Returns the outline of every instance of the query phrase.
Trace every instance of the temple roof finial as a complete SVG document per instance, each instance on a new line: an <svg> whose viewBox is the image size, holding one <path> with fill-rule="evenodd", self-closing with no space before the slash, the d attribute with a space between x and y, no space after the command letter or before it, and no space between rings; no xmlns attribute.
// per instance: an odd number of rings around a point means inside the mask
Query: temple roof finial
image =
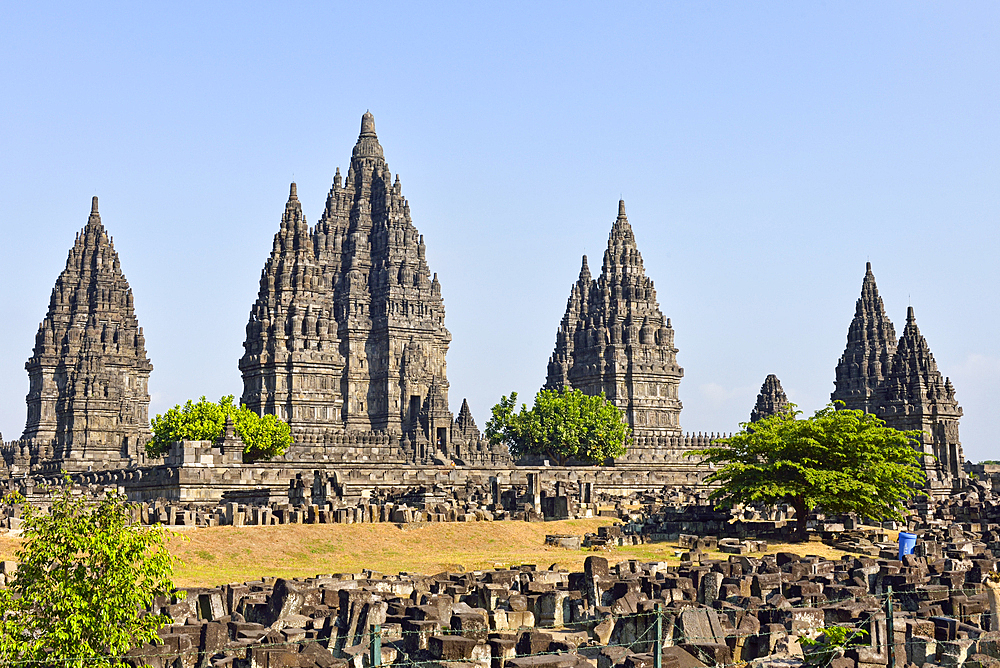
<svg viewBox="0 0 1000 668"><path fill-rule="evenodd" d="M92 201L92 209L90 213L95 214L99 213L98 208L98 198L97 196L93 196Z"/></svg>
<svg viewBox="0 0 1000 668"><path fill-rule="evenodd" d="M382 148L379 144L375 129L374 116L368 111L362 116L361 131L357 143L352 154L352 158L377 158L380 162L383 158L383 152ZM383 164L378 171L380 173L387 167ZM357 170L357 166L352 159L352 167ZM371 169L371 165L368 165L365 170Z"/></svg>
<svg viewBox="0 0 1000 668"><path fill-rule="evenodd" d="M915 322L915 317L914 310L912 306L908 306L907 315L907 323L909 324Z"/></svg>
<svg viewBox="0 0 1000 668"><path fill-rule="evenodd" d="M290 190L289 199L292 200L297 200L297 185L295 182L291 182L290 186Z"/></svg>
<svg viewBox="0 0 1000 668"><path fill-rule="evenodd" d="M375 129L374 116L368 111L366 111L362 118L361 125L361 136L375 136Z"/></svg>
<svg viewBox="0 0 1000 668"><path fill-rule="evenodd" d="M867 273L871 273L872 269L871 268L871 262L869 261L867 262L866 263L866 271Z"/></svg>
<svg viewBox="0 0 1000 668"><path fill-rule="evenodd" d="M624 199L620 199L619 203L618 216L621 217L625 217L626 215Z"/></svg>

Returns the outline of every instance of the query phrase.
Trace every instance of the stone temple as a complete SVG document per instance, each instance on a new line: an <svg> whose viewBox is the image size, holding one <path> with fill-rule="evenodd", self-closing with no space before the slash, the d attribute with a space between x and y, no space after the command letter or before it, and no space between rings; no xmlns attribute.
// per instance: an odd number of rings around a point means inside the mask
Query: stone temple
<svg viewBox="0 0 1000 668"><path fill-rule="evenodd" d="M677 363L673 329L659 308L653 283L646 275L632 228L627 219L624 201L620 201L617 218L612 226L599 278L592 279L585 254L579 278L572 288L566 311L557 333L555 349L549 361L546 389L572 387L590 395L603 394L622 410L636 435L677 436L681 435L679 387L684 370Z"/></svg>
<svg viewBox="0 0 1000 668"><path fill-rule="evenodd" d="M338 169L317 226L309 227L293 182L271 253L262 272L259 291L246 328L245 353L239 363L244 385L242 402L259 413L273 413L291 424L294 439L320 441L342 432L399 434L403 449L412 449L418 458L449 460L480 437L465 403L458 423L449 411L446 356L451 337L444 324L445 310L438 275L431 274L426 260L424 239L413 224L398 174L394 181L376 134L373 114L365 113L345 180Z"/></svg>
<svg viewBox="0 0 1000 668"><path fill-rule="evenodd" d="M89 220L70 249L65 268L52 289L48 310L37 332L33 351L25 366L30 380L27 398L27 421L22 440L34 460L44 463L44 470L78 471L93 468L116 468L140 462L142 447L149 438L149 395L147 385L152 366L146 355L143 333L135 315L132 292L123 273L113 242L102 224L98 208L98 198L94 196Z"/></svg>
<svg viewBox="0 0 1000 668"><path fill-rule="evenodd" d="M687 478L703 475L706 471L697 462L684 456L690 449L706 447L716 435L683 434L681 430L679 388L683 370L678 364L673 329L669 318L665 318L658 305L653 281L646 276L634 233L626 214L624 201L619 201L618 214L610 232L600 275L596 280L592 278L585 254L578 280L572 287L565 312L556 335L555 349L549 361L545 389L574 388L590 395L602 393L623 412L633 432L633 441L624 457L616 461L616 466L626 462L652 464L676 477Z"/></svg>
<svg viewBox="0 0 1000 668"><path fill-rule="evenodd" d="M717 435L681 432L680 368L671 320L662 313L622 202L608 238L598 278L591 275L586 256L570 293L547 370L545 388L577 388L590 395L603 393L624 412L634 435L626 455L604 466L551 467L541 460L512 461L505 446L492 446L481 434L466 401L455 418L450 409L446 358L450 342L440 282L427 264L424 240L414 224L399 178L391 174L370 113L365 113L345 178L337 171L318 222L310 227L293 182L249 316L240 368L243 382L242 402L260 414L275 414L290 423L294 441L285 454L268 461L243 461L243 445L230 429L220 441L176 443L163 459L146 459L150 365L128 285L95 203L57 281L27 369L30 381L27 425L22 439L0 445L7 480L59 481L59 470L73 471L78 482L122 485L134 501L162 499L197 506L222 502L245 506L310 505L332 509L403 500L429 509L450 498L518 513L566 516L573 503L594 505L598 497L617 498L701 483L709 469L685 454L710 445ZM902 337L897 341L869 267L832 397L881 416L893 427L924 430L924 463L933 493L944 496L963 483L958 407L951 382L942 377L910 311ZM776 377L768 376L750 420L785 409L788 401Z"/></svg>
<svg viewBox="0 0 1000 668"><path fill-rule="evenodd" d="M863 410L882 418L888 426L902 430L922 430L924 434L922 445L923 465L931 491L946 492L961 486L965 478L964 457L959 439L958 425L962 412L955 398L955 390L950 380L940 373L926 339L920 334L912 307L908 307L906 325L898 341L877 289L874 276L868 263L854 318L849 326L846 349L836 368L835 390L830 399L844 401L846 408Z"/></svg>

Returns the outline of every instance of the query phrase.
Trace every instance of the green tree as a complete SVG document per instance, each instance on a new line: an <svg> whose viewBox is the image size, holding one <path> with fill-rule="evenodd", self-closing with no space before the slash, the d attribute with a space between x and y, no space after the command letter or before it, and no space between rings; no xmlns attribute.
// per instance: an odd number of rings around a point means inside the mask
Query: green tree
<svg viewBox="0 0 1000 668"><path fill-rule="evenodd" d="M252 459L266 459L283 454L292 442L289 425L273 415L258 415L245 406L235 406L233 394L221 398L218 403L209 402L203 395L197 403L188 400L184 406L176 405L164 415L157 415L150 421L154 438L146 444L146 451L150 456L157 457L164 455L172 442L184 440L201 440L216 441L223 433L227 417L232 417L236 434L244 443L244 452Z"/></svg>
<svg viewBox="0 0 1000 668"><path fill-rule="evenodd" d="M580 391L565 388L561 391L543 390L536 394L534 405L530 410L523 403L519 414L515 412L517 394L513 391L509 397L504 396L492 410L492 416L486 426L486 435L492 444L506 444L515 459L528 455L544 455L554 460L562 467L570 458L602 465L607 459L624 455L630 430L622 412L605 398L604 392L597 396L589 396Z"/></svg>
<svg viewBox="0 0 1000 668"><path fill-rule="evenodd" d="M914 447L921 440L921 430L901 431L888 427L877 417L859 410L837 409L832 403L805 420L794 408L754 423L744 423L740 432L730 437L714 441L712 446L691 452L688 456L703 457L706 463L721 466L707 477L707 482L720 484L711 496L723 508L739 503L790 503L795 508L799 538L805 538L807 513L818 507L829 513L855 512L876 519L901 519L900 512L906 501L914 496L926 479L920 464L920 456Z"/></svg>
<svg viewBox="0 0 1000 668"><path fill-rule="evenodd" d="M161 526L143 527L135 523L123 496L111 492L97 504L73 496L68 483L56 492L49 514L24 503L23 542L16 554L19 565L7 589L0 590L0 664L4 665L109 666L129 650L144 643L157 641L156 631L171 620L167 616L146 613L155 596L168 595L174 587L171 580L174 559L165 547L166 532ZM23 498L13 497L7 501L23 502Z"/></svg>

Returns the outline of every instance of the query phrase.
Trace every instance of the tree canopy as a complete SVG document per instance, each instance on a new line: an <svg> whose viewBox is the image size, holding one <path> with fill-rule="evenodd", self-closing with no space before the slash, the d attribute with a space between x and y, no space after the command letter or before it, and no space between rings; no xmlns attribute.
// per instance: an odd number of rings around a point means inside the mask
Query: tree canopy
<svg viewBox="0 0 1000 668"><path fill-rule="evenodd" d="M707 481L721 484L711 495L724 508L739 503L791 503L795 509L800 537L805 535L807 513L817 507L829 513L855 512L876 519L901 519L900 511L907 500L915 495L926 479L920 464L920 455L913 446L921 440L921 430L901 431L885 426L884 421L863 411L839 409L832 403L809 418L799 419L800 412L794 409L751 423L741 424L742 431L730 437L718 440L710 447L691 452L689 456L703 457L706 463L722 466L708 477Z"/></svg>
<svg viewBox="0 0 1000 668"><path fill-rule="evenodd" d="M124 497L112 492L96 505L81 497L74 498L68 484L55 494L49 514L23 503L23 543L15 554L19 565L7 589L0 589L0 662L4 665L28 664L70 666L109 666L133 647L157 640L156 631L171 620L167 616L145 613L155 597L171 593L173 560L165 545L166 533L162 527L141 527L134 522ZM23 498L8 497L8 501L23 502Z"/></svg>
<svg viewBox="0 0 1000 668"><path fill-rule="evenodd" d="M154 438L146 444L146 453L154 457L161 456L167 452L171 442L185 440L202 440L215 441L223 434L227 417L232 417L235 431L244 444L244 453L255 459L266 459L283 454L291 443L290 425L273 415L258 415L245 406L235 406L233 394L221 398L218 403L208 402L203 395L197 403L188 400L184 406L176 405L164 415L157 415L150 421Z"/></svg>
<svg viewBox="0 0 1000 668"><path fill-rule="evenodd" d="M542 390L536 394L534 405L530 410L523 403L520 412L515 413L517 394L513 391L509 397L505 396L492 408L492 416L486 426L486 435L493 445L506 444L515 459L530 455L547 456L563 466L570 458L601 465L608 459L624 455L630 430L622 412L602 394L590 397L579 390L563 388L563 390Z"/></svg>

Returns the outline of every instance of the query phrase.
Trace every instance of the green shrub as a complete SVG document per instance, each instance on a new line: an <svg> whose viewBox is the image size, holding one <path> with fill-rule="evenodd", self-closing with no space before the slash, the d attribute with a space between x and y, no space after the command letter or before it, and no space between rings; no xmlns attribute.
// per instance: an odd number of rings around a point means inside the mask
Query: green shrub
<svg viewBox="0 0 1000 668"><path fill-rule="evenodd" d="M23 503L23 543L15 555L19 565L7 589L0 589L0 665L79 667L112 666L127 651L146 642L158 642L156 631L171 620L168 616L145 613L155 597L169 595L173 587L171 579L174 559L165 547L166 532L161 526L143 527L135 523L123 495L110 493L96 505L82 497L74 498L68 484L56 493L49 513L44 513L15 494L6 498L8 502Z"/></svg>
<svg viewBox="0 0 1000 668"><path fill-rule="evenodd" d="M803 649L803 656L807 665L826 666L835 658L849 645L856 644L868 634L865 630L846 627L833 626L820 629L821 635L814 639L802 636L799 641Z"/></svg>
<svg viewBox="0 0 1000 668"><path fill-rule="evenodd" d="M187 440L215 441L223 435L227 416L232 418L235 432L244 444L244 453L251 459L266 459L283 454L291 444L290 425L273 415L258 415L245 406L235 406L233 394L221 398L218 403L209 402L203 395L197 403L188 400L184 406L176 405L164 414L155 416L150 422L154 438L145 445L148 456L157 457L162 456L169 450L171 442Z"/></svg>

